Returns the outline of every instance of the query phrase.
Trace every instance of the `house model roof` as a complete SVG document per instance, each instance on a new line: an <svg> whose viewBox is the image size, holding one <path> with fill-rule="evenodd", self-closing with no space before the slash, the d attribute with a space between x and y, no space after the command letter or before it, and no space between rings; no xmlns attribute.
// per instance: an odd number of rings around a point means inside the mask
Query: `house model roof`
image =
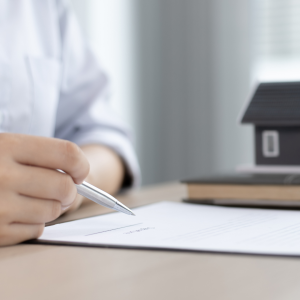
<svg viewBox="0 0 300 300"><path fill-rule="evenodd" d="M281 126L296 125L300 125L300 82L274 82L270 83L260 83L248 105L242 118L241 123L252 123L256 125L276 125Z"/></svg>

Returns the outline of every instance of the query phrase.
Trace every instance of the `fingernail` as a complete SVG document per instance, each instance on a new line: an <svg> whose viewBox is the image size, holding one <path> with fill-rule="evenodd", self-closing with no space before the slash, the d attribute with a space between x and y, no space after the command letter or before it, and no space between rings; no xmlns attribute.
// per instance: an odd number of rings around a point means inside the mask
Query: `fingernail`
<svg viewBox="0 0 300 300"><path fill-rule="evenodd" d="M62 211L64 211L68 209L71 205L67 205L69 206L62 206Z"/></svg>

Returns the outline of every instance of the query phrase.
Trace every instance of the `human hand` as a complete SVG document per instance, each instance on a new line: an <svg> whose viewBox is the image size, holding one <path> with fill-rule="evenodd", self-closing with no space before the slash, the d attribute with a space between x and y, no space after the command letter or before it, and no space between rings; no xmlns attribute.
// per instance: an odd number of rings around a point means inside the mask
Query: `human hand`
<svg viewBox="0 0 300 300"><path fill-rule="evenodd" d="M0 246L9 245L21 242L25 240L36 238L42 234L45 223L54 220L64 211L72 205L77 198L77 191L74 183L79 184L85 179L89 172L89 164L82 151L77 145L68 141L51 138L33 136L17 134L1 133L0 136ZM58 172L57 169L62 169L65 173Z"/></svg>

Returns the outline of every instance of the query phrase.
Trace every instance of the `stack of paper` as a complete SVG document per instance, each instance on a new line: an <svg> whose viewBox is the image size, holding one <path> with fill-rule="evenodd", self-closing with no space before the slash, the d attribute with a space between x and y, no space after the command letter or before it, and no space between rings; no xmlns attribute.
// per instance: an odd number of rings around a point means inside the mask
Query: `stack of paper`
<svg viewBox="0 0 300 300"><path fill-rule="evenodd" d="M170 249L200 251L248 253L282 255L300 255L300 211L225 207L168 202L159 203L135 209L136 217L129 216L119 213L114 213L60 224L47 227L38 242L113 247L157 249Z"/></svg>

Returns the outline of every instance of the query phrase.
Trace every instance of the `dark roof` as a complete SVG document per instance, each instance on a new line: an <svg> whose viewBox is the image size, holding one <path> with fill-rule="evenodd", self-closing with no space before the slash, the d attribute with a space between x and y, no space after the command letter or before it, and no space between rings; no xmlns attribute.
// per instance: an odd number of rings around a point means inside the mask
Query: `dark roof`
<svg viewBox="0 0 300 300"><path fill-rule="evenodd" d="M253 123L257 125L281 125L285 126L290 125L300 125L300 82L273 82L271 83L261 83L258 87L253 96L253 97L248 106L241 121L243 123Z"/></svg>

